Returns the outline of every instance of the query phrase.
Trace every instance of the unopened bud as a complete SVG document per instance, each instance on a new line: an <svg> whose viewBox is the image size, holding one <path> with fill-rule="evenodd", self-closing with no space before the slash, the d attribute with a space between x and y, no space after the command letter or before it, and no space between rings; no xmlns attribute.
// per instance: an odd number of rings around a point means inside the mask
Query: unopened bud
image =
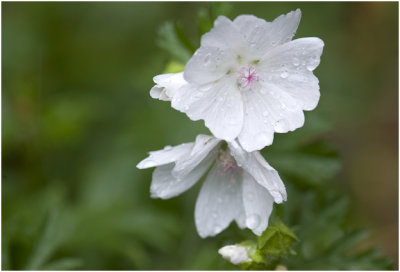
<svg viewBox="0 0 400 272"><path fill-rule="evenodd" d="M251 261L251 260L248 255L247 252L246 248L242 246L233 245L229 245L219 249L218 253L222 255L223 258L227 260L236 265L247 262Z"/></svg>

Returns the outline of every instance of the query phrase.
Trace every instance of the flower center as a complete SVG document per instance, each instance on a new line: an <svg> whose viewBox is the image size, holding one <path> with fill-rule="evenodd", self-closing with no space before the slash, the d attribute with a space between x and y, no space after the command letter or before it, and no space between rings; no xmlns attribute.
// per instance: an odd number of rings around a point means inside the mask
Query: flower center
<svg viewBox="0 0 400 272"><path fill-rule="evenodd" d="M239 71L238 84L239 88L244 89L251 87L254 82L259 80L259 76L257 74L255 67L251 66L245 67L247 66L242 66Z"/></svg>
<svg viewBox="0 0 400 272"><path fill-rule="evenodd" d="M220 174L223 175L227 174L230 171L234 173L241 169L236 163L235 159L232 156L228 150L223 150L221 148L217 154L217 163L219 171Z"/></svg>

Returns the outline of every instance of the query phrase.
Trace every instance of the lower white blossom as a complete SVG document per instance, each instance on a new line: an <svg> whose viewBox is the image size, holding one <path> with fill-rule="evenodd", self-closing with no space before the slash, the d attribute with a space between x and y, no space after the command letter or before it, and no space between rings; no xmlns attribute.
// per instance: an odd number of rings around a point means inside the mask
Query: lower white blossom
<svg viewBox="0 0 400 272"><path fill-rule="evenodd" d="M251 260L248 255L247 253L247 249L246 248L242 246L233 245L229 245L223 247L218 250L218 253L225 259L236 265L247 262L250 262Z"/></svg>
<svg viewBox="0 0 400 272"><path fill-rule="evenodd" d="M156 167L153 173L151 188L151 197L166 199L179 195L190 188L211 168L201 189L195 208L195 221L198 232L201 237L214 236L228 227L234 219L240 228L249 228L258 236L268 227L268 221L274 202L279 203L286 200L286 190L276 170L267 163L258 151L246 152L237 141L226 143L214 137L205 135L198 135L194 143L186 143L173 147L167 146L162 150L150 152L150 156L139 163L137 167L141 169L145 168Z"/></svg>

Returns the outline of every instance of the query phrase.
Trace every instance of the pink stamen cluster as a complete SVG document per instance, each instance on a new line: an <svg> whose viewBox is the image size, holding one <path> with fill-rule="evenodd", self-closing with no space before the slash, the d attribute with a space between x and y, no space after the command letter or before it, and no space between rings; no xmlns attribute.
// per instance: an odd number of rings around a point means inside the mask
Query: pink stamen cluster
<svg viewBox="0 0 400 272"><path fill-rule="evenodd" d="M220 175L224 175L228 173L230 171L234 173L235 173L241 169L236 163L235 159L232 157L228 150L224 151L225 150L219 150L219 152L217 154L217 162L219 169L219 173Z"/></svg>
<svg viewBox="0 0 400 272"><path fill-rule="evenodd" d="M241 67L240 72L239 70L240 76L238 82L239 86L244 89L245 88L249 87L254 81L258 81L259 79L255 67L251 66L247 67Z"/></svg>

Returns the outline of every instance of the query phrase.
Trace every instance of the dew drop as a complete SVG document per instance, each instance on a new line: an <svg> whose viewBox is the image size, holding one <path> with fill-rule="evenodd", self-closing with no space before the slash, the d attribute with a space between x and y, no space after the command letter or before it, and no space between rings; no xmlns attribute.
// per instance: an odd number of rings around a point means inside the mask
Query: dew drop
<svg viewBox="0 0 400 272"><path fill-rule="evenodd" d="M204 94L201 92L199 92L194 95L195 98L199 98L203 97Z"/></svg>
<svg viewBox="0 0 400 272"><path fill-rule="evenodd" d="M260 220L261 222L260 216L256 214L252 214L254 215L250 215L246 220L246 224L250 229L254 229L258 227L260 224Z"/></svg>
<svg viewBox="0 0 400 272"><path fill-rule="evenodd" d="M279 132L284 132L285 130L285 128L284 121L282 119L278 120L274 125L274 128L276 132L281 133Z"/></svg>
<svg viewBox="0 0 400 272"><path fill-rule="evenodd" d="M300 64L300 63L299 59L295 58L293 60L293 65L295 66L299 66Z"/></svg>
<svg viewBox="0 0 400 272"><path fill-rule="evenodd" d="M207 67L210 63L211 54L207 54L204 59L204 63Z"/></svg>
<svg viewBox="0 0 400 272"><path fill-rule="evenodd" d="M288 77L289 75L287 71L283 71L280 75L280 77L284 79Z"/></svg>

